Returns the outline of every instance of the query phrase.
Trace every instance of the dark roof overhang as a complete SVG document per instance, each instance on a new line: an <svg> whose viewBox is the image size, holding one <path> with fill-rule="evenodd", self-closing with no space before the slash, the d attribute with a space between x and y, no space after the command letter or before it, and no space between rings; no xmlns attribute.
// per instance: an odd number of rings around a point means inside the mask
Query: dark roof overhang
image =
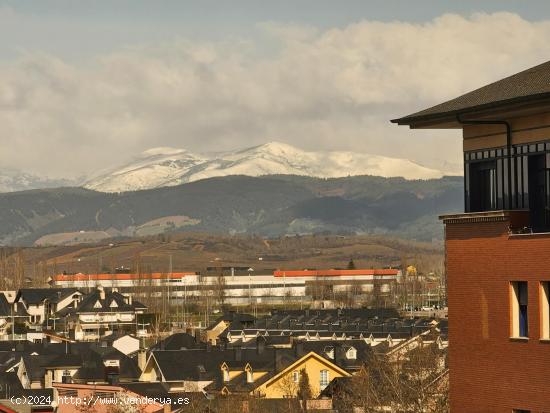
<svg viewBox="0 0 550 413"><path fill-rule="evenodd" d="M424 114L422 112L391 120L391 122L400 125L406 125L413 129L454 129L461 128L462 124L457 119L457 115L469 120L508 119L523 116L527 116L540 113L550 112L550 93L543 93L533 95L523 96L511 99L493 102L481 105L462 108L454 110Z"/></svg>

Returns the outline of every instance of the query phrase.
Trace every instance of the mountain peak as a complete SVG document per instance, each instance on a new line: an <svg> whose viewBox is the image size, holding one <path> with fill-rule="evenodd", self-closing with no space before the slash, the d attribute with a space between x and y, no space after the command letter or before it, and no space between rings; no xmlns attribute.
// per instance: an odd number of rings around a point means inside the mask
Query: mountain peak
<svg viewBox="0 0 550 413"><path fill-rule="evenodd" d="M120 192L170 186L219 176L236 175L258 176L280 174L309 176L327 178L360 175L370 175L386 177L395 177L399 176L409 179L424 179L439 178L444 175L441 171L424 167L409 160L352 152L308 152L282 142L271 141L264 144L237 151L201 156L195 155L185 150L166 147L153 148L145 152L137 160L92 179L85 184L86 188L107 192Z"/></svg>

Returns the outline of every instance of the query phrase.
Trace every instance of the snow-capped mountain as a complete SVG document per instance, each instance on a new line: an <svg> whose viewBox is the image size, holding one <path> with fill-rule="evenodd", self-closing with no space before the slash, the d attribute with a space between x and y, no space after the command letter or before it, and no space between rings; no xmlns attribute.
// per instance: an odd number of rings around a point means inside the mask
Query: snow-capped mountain
<svg viewBox="0 0 550 413"><path fill-rule="evenodd" d="M65 186L75 184L72 181L60 179L52 179L31 174L11 169L0 170L0 193L20 191L34 189L51 188Z"/></svg>
<svg viewBox="0 0 550 413"><path fill-rule="evenodd" d="M409 160L362 153L346 152L307 152L287 144L275 142L265 144L238 151L211 155L194 154L182 149L166 148L155 148L144 152L137 158L125 165L102 173L90 179L83 185L87 188L103 192L121 192L171 186L217 176L238 175L256 176L278 174L287 174L329 178L359 175L372 175L386 177L400 176L409 179L423 179L440 178L445 174L441 171L425 167Z"/></svg>

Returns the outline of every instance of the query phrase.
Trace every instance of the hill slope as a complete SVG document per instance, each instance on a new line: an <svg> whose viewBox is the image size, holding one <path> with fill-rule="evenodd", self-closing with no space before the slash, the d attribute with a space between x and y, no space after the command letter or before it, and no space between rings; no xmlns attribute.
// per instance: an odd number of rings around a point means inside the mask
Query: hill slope
<svg viewBox="0 0 550 413"><path fill-rule="evenodd" d="M111 237L151 235L174 231L198 231L229 234L246 233L268 236L325 232L344 233L392 234L422 240L442 237L442 230L436 214L462 210L462 178L452 177L421 181L409 181L402 178L386 178L366 176L326 179L285 175L260 177L232 176L207 179L177 186L123 193L103 193L81 188L49 189L0 194L0 244L31 244L38 240L40 244L68 244L82 242L93 242Z"/></svg>

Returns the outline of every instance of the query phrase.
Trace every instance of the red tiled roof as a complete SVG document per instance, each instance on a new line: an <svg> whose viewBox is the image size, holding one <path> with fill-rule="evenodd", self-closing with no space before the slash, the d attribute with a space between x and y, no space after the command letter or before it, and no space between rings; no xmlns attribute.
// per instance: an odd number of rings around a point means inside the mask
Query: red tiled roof
<svg viewBox="0 0 550 413"><path fill-rule="evenodd" d="M194 272L177 272L173 273L159 273L137 274L112 274L108 273L94 274L84 274L80 273L76 274L57 274L52 277L54 281L83 281L114 280L120 281L123 280L140 280L163 279L179 279L183 277L197 274Z"/></svg>
<svg viewBox="0 0 550 413"><path fill-rule="evenodd" d="M398 275L398 269L366 269L344 270L334 270L280 270L274 271L274 277L304 277L311 276L318 277L341 276L353 276L376 275Z"/></svg>

